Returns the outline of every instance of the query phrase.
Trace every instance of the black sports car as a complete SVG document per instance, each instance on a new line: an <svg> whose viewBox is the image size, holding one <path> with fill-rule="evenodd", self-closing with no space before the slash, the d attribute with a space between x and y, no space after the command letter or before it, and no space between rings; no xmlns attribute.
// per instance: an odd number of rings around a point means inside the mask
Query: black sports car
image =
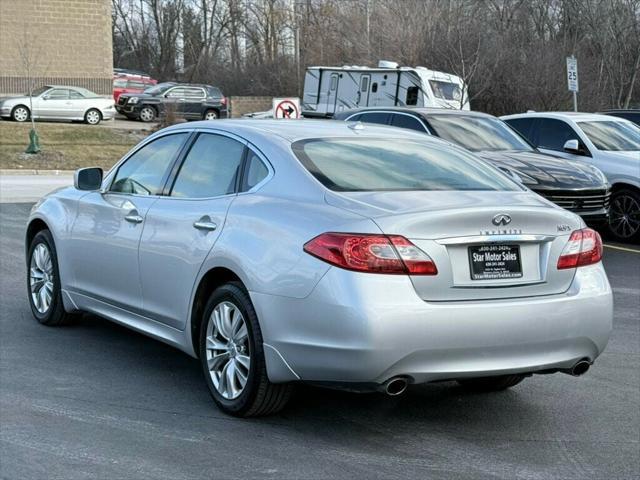
<svg viewBox="0 0 640 480"><path fill-rule="evenodd" d="M560 206L580 215L589 225L600 225L607 222L610 196L609 185L603 173L593 166L544 154L538 151L500 119L484 113L456 110L390 107L347 110L336 114L333 119L382 124L415 130L440 137L474 152L513 177L532 190Z"/></svg>

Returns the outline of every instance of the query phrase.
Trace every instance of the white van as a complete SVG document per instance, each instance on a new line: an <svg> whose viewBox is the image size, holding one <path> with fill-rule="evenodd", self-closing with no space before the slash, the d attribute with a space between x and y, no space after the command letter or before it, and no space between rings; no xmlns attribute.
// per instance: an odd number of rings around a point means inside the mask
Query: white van
<svg viewBox="0 0 640 480"><path fill-rule="evenodd" d="M302 114L306 117L330 117L335 113L347 109L370 106L410 106L470 110L467 88L461 78L455 75L428 69L424 67L400 67L395 62L380 61L377 68L358 66L328 67L315 66L307 68L305 76Z"/></svg>

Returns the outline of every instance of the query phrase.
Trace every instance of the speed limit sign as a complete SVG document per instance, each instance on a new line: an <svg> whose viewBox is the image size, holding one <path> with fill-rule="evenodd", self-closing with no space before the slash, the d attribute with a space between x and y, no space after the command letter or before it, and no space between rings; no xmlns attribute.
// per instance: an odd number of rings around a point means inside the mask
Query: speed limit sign
<svg viewBox="0 0 640 480"><path fill-rule="evenodd" d="M577 58L573 57L567 57L566 61L567 67L567 72L568 90L574 92L579 92L578 73L578 67Z"/></svg>

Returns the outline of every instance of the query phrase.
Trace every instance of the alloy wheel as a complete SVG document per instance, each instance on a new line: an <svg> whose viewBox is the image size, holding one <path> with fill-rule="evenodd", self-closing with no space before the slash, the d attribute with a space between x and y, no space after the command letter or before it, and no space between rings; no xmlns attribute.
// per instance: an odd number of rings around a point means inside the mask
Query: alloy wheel
<svg viewBox="0 0 640 480"><path fill-rule="evenodd" d="M13 113L13 119L19 122L23 122L27 120L29 116L28 110L24 107L17 107Z"/></svg>
<svg viewBox="0 0 640 480"><path fill-rule="evenodd" d="M610 213L610 227L614 234L621 238L627 239L633 237L640 229L640 205L637 199L630 195L623 193L615 196L612 203Z"/></svg>
<svg viewBox="0 0 640 480"><path fill-rule="evenodd" d="M206 358L210 376L213 384L218 393L225 399L232 400L238 397L243 391L246 385L249 374L251 361L251 355L247 328L245 320L238 307L228 301L224 301L215 306L210 317L206 333Z"/></svg>
<svg viewBox="0 0 640 480"><path fill-rule="evenodd" d="M154 110L149 107L144 107L140 112L140 118L145 122L150 122L155 118L155 114Z"/></svg>
<svg viewBox="0 0 640 480"><path fill-rule="evenodd" d="M33 250L30 262L29 282L32 301L37 311L41 314L45 314L49 309L53 298L54 284L54 279L53 264L51 254L47 245L43 243L39 243Z"/></svg>

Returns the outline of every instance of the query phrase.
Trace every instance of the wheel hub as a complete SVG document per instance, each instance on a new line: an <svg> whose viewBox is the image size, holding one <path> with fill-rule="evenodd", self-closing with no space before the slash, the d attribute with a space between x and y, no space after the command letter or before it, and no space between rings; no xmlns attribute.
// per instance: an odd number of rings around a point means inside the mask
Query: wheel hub
<svg viewBox="0 0 640 480"><path fill-rule="evenodd" d="M43 243L39 243L33 250L30 262L29 279L31 298L34 306L40 314L45 314L49 309L53 298L54 284L53 264L49 248Z"/></svg>

